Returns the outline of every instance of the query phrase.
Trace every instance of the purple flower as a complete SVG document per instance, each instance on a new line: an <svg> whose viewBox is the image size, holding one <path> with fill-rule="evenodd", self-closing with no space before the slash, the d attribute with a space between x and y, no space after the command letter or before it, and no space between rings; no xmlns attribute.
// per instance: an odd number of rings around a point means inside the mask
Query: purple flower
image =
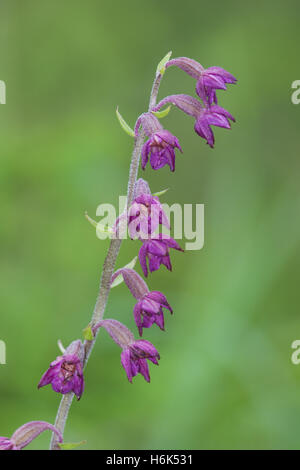
<svg viewBox="0 0 300 470"><path fill-rule="evenodd" d="M114 234L119 238L124 238L129 230L129 234L132 239L146 237L154 232L160 223L169 229L170 225L167 217L160 202L158 197L151 194L150 188L147 182L140 177L135 184L133 201L128 211L125 210L116 220L113 229Z"/></svg>
<svg viewBox="0 0 300 470"><path fill-rule="evenodd" d="M226 90L226 84L234 84L238 81L233 75L221 67L213 66L206 69L199 63L195 60L184 57L173 59L166 63L166 68L172 66L176 66L180 68L197 80L196 91L199 97L206 103L210 105L213 103L217 104L216 90L221 89Z"/></svg>
<svg viewBox="0 0 300 470"><path fill-rule="evenodd" d="M137 340L132 343L126 348L124 348L121 354L121 362L124 369L127 375L129 381L132 382L132 378L136 376L139 372L147 382L151 382L150 381L149 369L147 361L148 360L157 365L160 358L159 354L155 347L149 341L145 340Z"/></svg>
<svg viewBox="0 0 300 470"><path fill-rule="evenodd" d="M93 328L93 334L95 335L97 331L100 327L104 327L115 342L122 348L121 359L121 363L125 370L129 381L132 382L132 378L141 373L147 382L150 382L149 370L147 360L148 360L157 365L160 358L159 354L155 347L148 341L144 340L135 340L133 334L126 326L114 319L105 319L96 324Z"/></svg>
<svg viewBox="0 0 300 470"><path fill-rule="evenodd" d="M234 76L225 70L220 67L214 66L204 70L197 82L196 91L198 95L205 103L206 100L208 104L218 103L215 89L221 89L226 90L226 83L235 84L237 80Z"/></svg>
<svg viewBox="0 0 300 470"><path fill-rule="evenodd" d="M175 240L163 234L158 235L148 240L144 240L139 252L139 258L142 269L146 278L148 276L147 257L149 262L149 268L150 272L158 270L161 264L165 265L167 269L171 271L172 267L169 254L170 248L173 248L180 251L184 251Z"/></svg>
<svg viewBox="0 0 300 470"><path fill-rule="evenodd" d="M142 169L144 170L147 164L150 154L150 161L151 167L155 170L159 169L165 166L165 165L169 165L171 171L174 172L175 170L175 150L176 146L182 152L178 139L167 130L162 130L153 134L144 144L142 150Z"/></svg>
<svg viewBox="0 0 300 470"><path fill-rule="evenodd" d="M158 197L147 194L142 194L135 198L128 212L128 221L130 237L133 239L145 235L152 234L161 223L169 229L170 227L168 219L163 209Z"/></svg>
<svg viewBox="0 0 300 470"><path fill-rule="evenodd" d="M157 118L151 113L144 113L139 118L136 125L136 134L138 134L138 129L141 124L146 134L149 138L142 147L141 158L142 169L144 170L148 162L150 155L150 162L151 166L155 171L167 165L169 165L171 171L175 171L175 148L178 148L182 152L178 139L167 130L164 129Z"/></svg>
<svg viewBox="0 0 300 470"><path fill-rule="evenodd" d="M234 117L226 110L219 106L215 105L208 108L204 108L200 115L198 117L195 124L194 128L198 135L206 140L210 147L213 148L215 140L214 138L214 134L210 126L212 125L224 128L229 129L231 128L229 120L235 121Z"/></svg>
<svg viewBox="0 0 300 470"><path fill-rule="evenodd" d="M83 361L84 351L82 343L79 339L71 343L63 355L56 358L56 360L51 363L49 368L42 377L38 385L38 389L51 383L53 390L58 393L65 394L73 391L79 401L84 389L83 366Z"/></svg>
<svg viewBox="0 0 300 470"><path fill-rule="evenodd" d="M164 331L164 318L163 307L169 310L172 315L173 311L166 298L160 291L151 291L150 293L148 286L138 273L132 269L126 268L121 268L114 273L112 277L112 283L117 276L122 275L125 283L134 297L138 300L133 311L135 322L138 328L140 336L142 336L143 328L149 328L155 323Z"/></svg>
<svg viewBox="0 0 300 470"><path fill-rule="evenodd" d="M41 433L46 430L50 430L56 434L57 434L60 444L63 440L61 433L52 425L46 422L42 421L33 421L25 424L16 430L10 439L5 437L0 437L0 450L20 450L27 446L33 440Z"/></svg>
<svg viewBox="0 0 300 470"><path fill-rule="evenodd" d="M161 292L157 291L151 291L142 297L134 307L134 316L135 322L138 328L140 336L142 336L143 328L147 328L151 327L154 323L158 325L161 330L164 330L164 318L163 307L169 310L172 315L173 311L166 298Z"/></svg>
<svg viewBox="0 0 300 470"><path fill-rule="evenodd" d="M203 107L201 103L196 99L188 95L182 94L171 95L163 99L154 109L157 110L161 109L165 104L170 103L176 106L187 114L193 116L195 119L195 124L194 128L198 135L205 139L212 149L214 145L214 135L210 126L212 125L228 129L231 127L229 120L235 121L234 117L225 109L216 105Z"/></svg>

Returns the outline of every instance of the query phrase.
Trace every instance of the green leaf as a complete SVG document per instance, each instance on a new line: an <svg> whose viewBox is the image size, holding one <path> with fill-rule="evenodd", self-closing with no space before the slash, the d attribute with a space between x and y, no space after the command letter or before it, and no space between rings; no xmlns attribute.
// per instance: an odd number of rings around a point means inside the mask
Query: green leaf
<svg viewBox="0 0 300 470"><path fill-rule="evenodd" d="M91 225L95 227L96 229L97 225L97 222L90 217L86 211L85 213L85 217Z"/></svg>
<svg viewBox="0 0 300 470"><path fill-rule="evenodd" d="M119 112L117 107L116 112L116 114L120 124L122 128L129 136L134 137L135 137L134 131L131 128L126 122Z"/></svg>
<svg viewBox="0 0 300 470"><path fill-rule="evenodd" d="M111 285L111 288L115 287L122 283L123 282L123 278L122 274L119 274L114 280ZM133 269L135 265L137 260L137 255L133 260L122 268L122 269L126 268L131 269Z"/></svg>
<svg viewBox="0 0 300 470"><path fill-rule="evenodd" d="M165 55L165 56L159 63L157 67L157 69L156 74L159 75L159 74L162 75L165 73L165 66L168 61L169 61L172 54L172 50Z"/></svg>
<svg viewBox="0 0 300 470"><path fill-rule="evenodd" d="M66 350L63 345L61 340L60 339L57 341L58 347L63 354L64 354Z"/></svg>
<svg viewBox="0 0 300 470"><path fill-rule="evenodd" d="M100 223L97 223L96 228L96 233L109 234L111 235L113 233L113 229L107 225L104 225Z"/></svg>
<svg viewBox="0 0 300 470"><path fill-rule="evenodd" d="M83 335L85 340L89 341L93 341L94 338L91 327L89 324L83 331Z"/></svg>
<svg viewBox="0 0 300 470"><path fill-rule="evenodd" d="M170 104L167 108L161 111L155 111L157 112L152 111L152 115L153 114L158 118L160 119L163 118L168 115L171 109L171 105Z"/></svg>
<svg viewBox="0 0 300 470"><path fill-rule="evenodd" d="M87 441L85 440L82 441L77 443L58 443L58 446L63 450L72 450L78 447L87 443Z"/></svg>
<svg viewBox="0 0 300 470"><path fill-rule="evenodd" d="M166 193L169 189L168 187L167 189L165 189L161 191L154 193L153 192L153 196L157 196L158 197Z"/></svg>
<svg viewBox="0 0 300 470"><path fill-rule="evenodd" d="M96 232L99 233L111 234L113 233L113 229L107 225L104 225L98 222L93 219L85 212L85 217L92 226L96 228Z"/></svg>

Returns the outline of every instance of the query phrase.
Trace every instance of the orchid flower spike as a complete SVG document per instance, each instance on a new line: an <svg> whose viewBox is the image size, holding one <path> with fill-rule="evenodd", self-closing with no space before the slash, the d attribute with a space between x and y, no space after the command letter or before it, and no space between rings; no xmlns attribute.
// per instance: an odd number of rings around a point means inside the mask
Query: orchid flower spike
<svg viewBox="0 0 300 470"><path fill-rule="evenodd" d="M146 381L150 382L149 368L147 361L148 360L157 365L160 358L159 354L155 347L148 341L144 340L135 340L131 331L121 323L116 320L110 319L105 319L96 324L93 330L94 336L100 327L104 327L115 342L122 348L121 359L121 363L127 375L129 381L132 383L132 379L139 373L143 376Z"/></svg>
<svg viewBox="0 0 300 470"><path fill-rule="evenodd" d="M125 283L132 294L138 301L134 307L133 313L135 322L138 328L140 336L142 336L143 328L148 328L155 324L157 324L161 330L164 330L164 315L163 308L168 309L172 315L173 311L166 298L165 295L158 291L150 291L146 283L137 272L132 269L122 268L115 272L112 277L112 282L118 275L122 274Z"/></svg>
<svg viewBox="0 0 300 470"><path fill-rule="evenodd" d="M75 394L78 400L80 399L84 389L83 365L84 353L84 348L82 343L79 339L70 344L63 355L56 358L56 360L51 363L49 368L43 375L38 385L38 389L51 383L53 390L58 393L65 394L72 392Z"/></svg>
<svg viewBox="0 0 300 470"><path fill-rule="evenodd" d="M235 119L228 111L221 107L216 105L205 107L196 99L188 95L183 94L171 95L163 99L155 108L157 111L167 103L171 103L187 114L193 116L195 119L194 129L198 135L206 140L210 147L214 148L214 143L215 141L213 132L210 126L214 125L220 127L230 129L231 127L229 120L235 121Z"/></svg>
<svg viewBox="0 0 300 470"><path fill-rule="evenodd" d="M149 138L144 144L142 148L142 155L141 159L142 169L144 170L148 162L150 154L150 162L151 166L155 171L167 165L169 165L171 172L175 171L175 148L178 148L182 152L178 139L167 130L163 128L156 116L154 116L150 111L141 115L137 121L135 128L135 134L138 135L140 126L141 124L145 133Z"/></svg>
<svg viewBox="0 0 300 470"><path fill-rule="evenodd" d="M206 69L198 62L192 59L184 57L180 57L168 61L165 67L175 66L178 67L197 80L196 88L196 92L203 101L209 105L214 103L217 104L216 90L221 89L226 90L228 84L235 84L237 80L233 75L221 67L213 66Z"/></svg>
<svg viewBox="0 0 300 470"><path fill-rule="evenodd" d="M49 430L55 433L58 437L59 442L62 443L63 439L61 433L52 425L46 422L42 421L32 421L23 425L15 431L11 438L0 437L0 450L20 450L27 446L38 436L45 430Z"/></svg>

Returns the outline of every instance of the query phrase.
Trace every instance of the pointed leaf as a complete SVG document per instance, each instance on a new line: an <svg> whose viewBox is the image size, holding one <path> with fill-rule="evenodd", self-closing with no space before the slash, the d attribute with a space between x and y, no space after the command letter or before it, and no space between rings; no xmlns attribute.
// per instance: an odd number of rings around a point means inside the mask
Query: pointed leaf
<svg viewBox="0 0 300 470"><path fill-rule="evenodd" d="M57 341L58 347L63 354L64 354L66 350L63 345L61 340L60 339Z"/></svg>
<svg viewBox="0 0 300 470"><path fill-rule="evenodd" d="M153 114L158 118L160 119L163 118L168 115L171 109L171 105L170 104L167 108L161 111L152 111L152 115Z"/></svg>
<svg viewBox="0 0 300 470"><path fill-rule="evenodd" d="M124 279L122 274L121 274L115 278L111 285L111 288L115 287L122 283ZM132 269L134 268L137 260L137 255L132 261L122 268L127 268Z"/></svg>
<svg viewBox="0 0 300 470"><path fill-rule="evenodd" d="M96 228L96 233L112 234L113 233L113 229L107 225L104 225L99 222L98 222L93 219L85 212L85 217L92 226Z"/></svg>
<svg viewBox="0 0 300 470"><path fill-rule="evenodd" d="M120 124L122 128L129 136L134 137L135 137L135 133L134 132L131 128L126 122L119 112L117 107L116 112L116 114Z"/></svg>
<svg viewBox="0 0 300 470"><path fill-rule="evenodd" d="M91 327L89 324L83 331L83 335L85 340L89 341L93 341L94 338Z"/></svg>
<svg viewBox="0 0 300 470"><path fill-rule="evenodd" d="M86 211L85 213L85 217L91 225L95 227L96 229L97 225L97 222L90 217Z"/></svg>
<svg viewBox="0 0 300 470"><path fill-rule="evenodd" d="M153 192L153 196L159 197L166 193L169 189L168 187L167 189L165 189L161 191L154 193Z"/></svg>
<svg viewBox="0 0 300 470"><path fill-rule="evenodd" d="M58 443L58 446L63 450L72 450L78 447L87 443L87 441L85 440L82 441L77 443Z"/></svg>
<svg viewBox="0 0 300 470"><path fill-rule="evenodd" d="M99 222L96 227L96 233L99 234L113 234L113 229L107 225L104 225Z"/></svg>
<svg viewBox="0 0 300 470"><path fill-rule="evenodd" d="M160 75L158 74L163 75L165 71L165 66L168 61L169 61L172 54L172 50L165 55L165 56L159 63L157 67L156 75Z"/></svg>

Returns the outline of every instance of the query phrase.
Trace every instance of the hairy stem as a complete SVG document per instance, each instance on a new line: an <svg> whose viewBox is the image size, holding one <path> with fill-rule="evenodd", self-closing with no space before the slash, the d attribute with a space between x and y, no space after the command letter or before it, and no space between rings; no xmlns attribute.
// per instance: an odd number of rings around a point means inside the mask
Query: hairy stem
<svg viewBox="0 0 300 470"><path fill-rule="evenodd" d="M91 327L103 319L104 314L110 290L111 278L114 271L116 261L121 245L122 239L112 239L110 243L103 267L99 290L91 322ZM137 179L140 157L145 135L143 131L141 131L135 141L131 160L127 192L127 209L133 201L135 184ZM71 392L62 397L57 413L55 422L55 426L58 430L63 435L70 408L75 394ZM162 76L159 73L154 80L150 96L149 105L149 111L155 106ZM86 366L96 340L96 338L92 341L84 341L85 353L84 366ZM57 435L53 433L51 439L50 446L50 450L55 450L59 449Z"/></svg>
<svg viewBox="0 0 300 470"><path fill-rule="evenodd" d="M161 73L157 74L153 83L149 103L149 111L156 105L157 97L161 81L162 77Z"/></svg>

